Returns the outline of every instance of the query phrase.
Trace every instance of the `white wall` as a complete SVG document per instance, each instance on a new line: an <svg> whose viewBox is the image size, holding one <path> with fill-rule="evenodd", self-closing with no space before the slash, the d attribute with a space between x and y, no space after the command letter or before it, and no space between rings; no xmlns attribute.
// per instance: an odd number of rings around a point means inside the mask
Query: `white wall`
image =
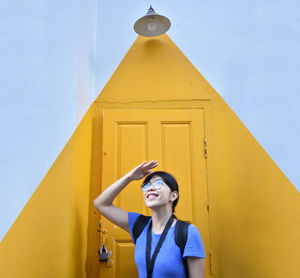
<svg viewBox="0 0 300 278"><path fill-rule="evenodd" d="M77 83L78 57L79 12L80 1L60 1L56 0L48 1L28 1L7 0L1 2L0 13L0 83L1 90L0 109L1 142L0 153L1 172L0 221L0 239L2 239L66 143L73 132L75 125L75 102Z"/></svg>

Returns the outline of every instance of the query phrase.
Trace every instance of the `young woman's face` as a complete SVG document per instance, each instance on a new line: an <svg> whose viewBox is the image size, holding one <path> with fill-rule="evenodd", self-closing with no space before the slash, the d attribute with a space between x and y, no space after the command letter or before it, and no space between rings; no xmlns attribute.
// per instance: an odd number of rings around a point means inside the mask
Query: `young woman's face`
<svg viewBox="0 0 300 278"><path fill-rule="evenodd" d="M145 204L150 208L158 208L156 207L171 205L172 208L172 203L174 200L174 192L171 192L171 189L164 183L163 179L159 176L153 176L148 184L144 185L143 193Z"/></svg>

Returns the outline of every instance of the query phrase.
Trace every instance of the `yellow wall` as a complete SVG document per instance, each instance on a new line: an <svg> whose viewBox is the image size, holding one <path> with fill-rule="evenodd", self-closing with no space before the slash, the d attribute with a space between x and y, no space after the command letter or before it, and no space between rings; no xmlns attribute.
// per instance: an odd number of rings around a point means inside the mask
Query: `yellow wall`
<svg viewBox="0 0 300 278"><path fill-rule="evenodd" d="M99 215L92 206L92 200L100 193L101 167L101 126L103 109L175 109L204 108L205 130L208 142L207 174L210 208L209 219L210 223L213 266L215 277L222 278L286 278L299 278L300 242L300 204L299 193L219 95L207 82L166 35L155 38L138 38L82 121L69 141L1 243L0 248L0 277L87 277L98 277L98 264L97 260L98 240L97 232Z"/></svg>
<svg viewBox="0 0 300 278"><path fill-rule="evenodd" d="M149 108L191 108L204 107L208 150L207 169L210 206L210 223L212 238L213 271L217 277L240 278L266 277L279 278L285 277L295 278L300 276L299 268L297 264L300 260L300 239L299 235L300 225L300 202L299 193L259 144L230 108L165 34L157 38L145 38L139 37L127 54L96 101L99 106L106 108L116 108L121 109L136 108L140 109Z"/></svg>
<svg viewBox="0 0 300 278"><path fill-rule="evenodd" d="M218 261L217 267L220 277L270 277L274 278L285 277L294 278L299 277L300 273L298 265L300 258L299 246L300 242L299 232L300 228L300 199L299 193L239 120L232 111L220 102L216 102L214 114L214 149L210 148L214 155L214 170L209 176L210 182L209 187L213 203L212 215L214 213L213 221L215 236L215 245Z"/></svg>
<svg viewBox="0 0 300 278"><path fill-rule="evenodd" d="M86 271L92 267L87 264L87 257L88 235L89 237L88 228L90 219L89 215L92 202L90 198L91 170L92 156L92 132L93 124L94 108L92 105L91 107L75 132L73 136L74 145L73 154L72 194L71 221L71 228L70 239L71 243L70 248L71 253L70 262L70 277L75 278L81 278L86 277Z"/></svg>
<svg viewBox="0 0 300 278"><path fill-rule="evenodd" d="M92 131L93 108L91 107L71 138L62 151L47 174L30 199L0 244L0 277L7 278L41 278L48 278L85 277L87 254L89 210L90 202L89 198L90 186Z"/></svg>
<svg viewBox="0 0 300 278"><path fill-rule="evenodd" d="M72 157L73 141L71 139L59 156L18 217L0 244L0 277L7 278L26 277L31 278L46 277L68 277L69 251L70 239L69 241L70 230L71 196L72 190L71 184L72 174Z"/></svg>

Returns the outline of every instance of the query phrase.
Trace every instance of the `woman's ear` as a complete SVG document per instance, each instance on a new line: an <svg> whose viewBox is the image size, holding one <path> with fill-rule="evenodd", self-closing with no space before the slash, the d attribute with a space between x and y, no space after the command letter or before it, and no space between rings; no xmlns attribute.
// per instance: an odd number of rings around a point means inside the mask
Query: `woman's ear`
<svg viewBox="0 0 300 278"><path fill-rule="evenodd" d="M178 198L178 192L176 191L172 191L174 192L171 192L170 200L173 202Z"/></svg>

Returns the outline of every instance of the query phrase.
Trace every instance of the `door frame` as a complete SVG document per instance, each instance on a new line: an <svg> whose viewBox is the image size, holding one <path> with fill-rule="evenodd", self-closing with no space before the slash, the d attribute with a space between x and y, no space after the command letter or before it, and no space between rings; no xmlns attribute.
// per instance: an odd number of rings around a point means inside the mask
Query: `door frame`
<svg viewBox="0 0 300 278"><path fill-rule="evenodd" d="M121 103L99 102L94 102L93 137L93 149L91 181L93 185L91 191L91 199L95 199L100 193L102 189L102 168L101 170L103 150L102 134L103 124L103 110L141 110L186 109L203 109L204 125L204 132L206 140L206 144L207 158L205 159L207 195L208 205L208 222L210 237L210 250L206 250L207 259L210 259L210 270L211 274L216 273L215 268L218 259L216 241L217 236L216 232L215 223L216 223L214 214L215 210L214 193L213 186L215 183L215 177L216 169L214 157L214 137L212 107L211 99L203 99L199 100L175 100L153 101L131 102ZM99 215L97 221L91 221L89 226L92 226L92 229L99 229ZM90 250L92 244L89 244L88 257L94 257L96 253L91 254ZM98 242L97 246L100 246L100 240L99 233L96 233L97 237L96 242ZM94 238L88 241L95 244L95 233L90 233ZM93 208L90 213L95 219L95 211Z"/></svg>

